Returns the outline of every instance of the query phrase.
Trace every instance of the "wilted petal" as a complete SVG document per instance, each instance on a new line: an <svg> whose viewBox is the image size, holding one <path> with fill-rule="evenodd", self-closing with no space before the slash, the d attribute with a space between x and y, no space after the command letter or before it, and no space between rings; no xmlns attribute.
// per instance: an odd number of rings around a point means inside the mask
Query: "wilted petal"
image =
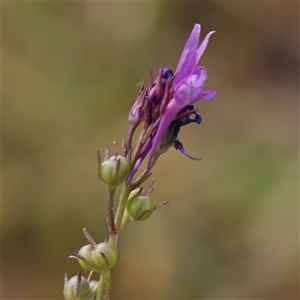
<svg viewBox="0 0 300 300"><path fill-rule="evenodd" d="M174 147L178 150L183 154L191 159L196 160L201 160L201 158L196 158L189 155L185 150L182 144L182 143L177 140L174 144Z"/></svg>

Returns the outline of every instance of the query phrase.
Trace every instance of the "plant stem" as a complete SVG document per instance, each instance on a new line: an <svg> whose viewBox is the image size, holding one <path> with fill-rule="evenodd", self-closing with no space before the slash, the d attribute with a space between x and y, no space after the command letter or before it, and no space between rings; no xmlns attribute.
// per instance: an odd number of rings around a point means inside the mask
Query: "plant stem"
<svg viewBox="0 0 300 300"><path fill-rule="evenodd" d="M115 218L115 227L118 234L119 232L121 224L121 223L125 209L128 197L131 191L131 182L127 182L123 185L123 189L121 194Z"/></svg>
<svg viewBox="0 0 300 300"><path fill-rule="evenodd" d="M111 276L110 271L107 272L101 275L101 277L99 281L99 285L97 291L96 297L95 300L110 300L111 286Z"/></svg>
<svg viewBox="0 0 300 300"><path fill-rule="evenodd" d="M99 281L99 283L97 291L96 298L95 300L104 300L105 290L105 280L102 274Z"/></svg>
<svg viewBox="0 0 300 300"><path fill-rule="evenodd" d="M105 284L105 300L110 300L111 288L111 275L109 270L108 272L103 274L102 276L104 280Z"/></svg>
<svg viewBox="0 0 300 300"><path fill-rule="evenodd" d="M110 236L115 235L116 231L114 220L113 209L113 205L115 189L110 189L109 187L108 194L107 212L107 214L106 219L109 232Z"/></svg>

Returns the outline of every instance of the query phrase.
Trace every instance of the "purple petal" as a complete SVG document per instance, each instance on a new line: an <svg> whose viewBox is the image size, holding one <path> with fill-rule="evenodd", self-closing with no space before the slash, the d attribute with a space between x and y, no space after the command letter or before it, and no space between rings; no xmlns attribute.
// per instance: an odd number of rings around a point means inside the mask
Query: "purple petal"
<svg viewBox="0 0 300 300"><path fill-rule="evenodd" d="M131 172L129 178L128 176L127 182L131 181L131 180L137 171L139 167L149 152L152 146L151 139L148 139L148 140L144 146L139 157L136 162Z"/></svg>
<svg viewBox="0 0 300 300"><path fill-rule="evenodd" d="M185 68L178 73L174 73L176 74L176 77L174 81L174 84L175 90L177 85L180 85L181 81L182 81L187 77L193 74L196 68L198 62L197 59L197 52L196 50L191 53L189 60L186 65Z"/></svg>
<svg viewBox="0 0 300 300"><path fill-rule="evenodd" d="M203 97L203 93L202 88L207 76L206 77L206 72L205 68L202 68L200 74L197 74L190 76L181 82L180 83L179 87L175 91L174 97L176 102L178 106L183 107L187 105L190 105L198 101Z"/></svg>
<svg viewBox="0 0 300 300"><path fill-rule="evenodd" d="M205 100L212 100L217 94L217 90L213 89L215 90L208 90L204 92L203 91L202 99Z"/></svg>
<svg viewBox="0 0 300 300"><path fill-rule="evenodd" d="M197 61L198 63L200 59L208 44L210 36L214 33L216 32L214 31L212 31L208 33L203 41L197 51Z"/></svg>
<svg viewBox="0 0 300 300"><path fill-rule="evenodd" d="M174 98L178 106L182 107L182 108L187 105L192 104L191 102L195 99L194 95L192 95L192 91L190 87L188 85L184 84L182 84L176 92L175 91ZM171 99L170 103L172 101ZM180 111L179 109L178 112Z"/></svg>
<svg viewBox="0 0 300 300"><path fill-rule="evenodd" d="M164 134L176 117L178 113L184 106L183 107L179 106L178 105L175 101L174 97L169 103L162 118L158 128L153 139L147 167L147 170L150 170L151 163L153 159L155 153Z"/></svg>
<svg viewBox="0 0 300 300"><path fill-rule="evenodd" d="M197 50L197 47L199 42L201 27L199 24L195 24L195 25L186 43L182 53L179 60L175 73L177 73L181 71L185 68L188 63L193 51Z"/></svg>
<svg viewBox="0 0 300 300"><path fill-rule="evenodd" d="M189 77L186 81L186 84L192 88L202 88L207 78L207 72L205 68L203 67L197 67L193 75Z"/></svg>
<svg viewBox="0 0 300 300"><path fill-rule="evenodd" d="M198 101L202 99L205 100L212 100L216 96L217 92L216 90L212 90L202 91L203 86L207 78L207 70L203 67L197 67L196 73L183 80L179 83L177 85L174 96L176 103L181 106L191 105Z"/></svg>

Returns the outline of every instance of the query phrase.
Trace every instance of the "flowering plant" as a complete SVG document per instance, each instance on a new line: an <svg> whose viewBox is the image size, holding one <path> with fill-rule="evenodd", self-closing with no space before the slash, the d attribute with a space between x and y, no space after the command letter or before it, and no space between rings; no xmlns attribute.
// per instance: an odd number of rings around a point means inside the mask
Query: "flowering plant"
<svg viewBox="0 0 300 300"><path fill-rule="evenodd" d="M84 233L89 243L82 247L78 253L74 253L68 257L77 259L83 269L90 271L88 279L83 278L80 272L69 280L65 275L64 296L66 300L76 299L81 300L95 299L100 300L104 299L109 300L111 292L111 269L117 264L119 249L119 239L122 232L128 223L148 219L156 209L168 203L163 201L155 205L149 196L153 189L154 180L145 191L141 186L151 175L151 171L159 156L173 146L189 158L199 160L189 155L177 137L181 127L193 123L200 124L202 120L200 115L193 105L200 100L212 100L218 92L214 89L204 91L203 86L207 78L207 70L202 66L197 65L208 44L209 39L214 31L208 33L198 48L201 26L196 23L186 43L174 73L170 68L161 68L155 80L150 69L150 84L142 86L135 102L130 110L128 118L130 124L127 139L122 142L122 155L118 154L118 148L112 157L107 143L103 161L98 150L98 177L107 185L108 194L106 218L109 235L109 239L97 244L85 228ZM122 190L116 210L114 208L114 195L117 187L122 184ZM136 146L132 146L133 137L139 125L143 125ZM147 156L147 163L145 168L138 177L134 176ZM93 272L100 274L99 282L90 279Z"/></svg>

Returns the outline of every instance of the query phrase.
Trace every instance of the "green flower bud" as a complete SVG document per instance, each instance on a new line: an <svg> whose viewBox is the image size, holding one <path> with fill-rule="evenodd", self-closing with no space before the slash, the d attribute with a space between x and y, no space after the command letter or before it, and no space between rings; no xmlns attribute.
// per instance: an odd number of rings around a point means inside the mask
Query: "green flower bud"
<svg viewBox="0 0 300 300"><path fill-rule="evenodd" d="M126 180L129 175L130 171L130 162L123 156L119 155L115 155L106 160L99 166L98 175L101 180L111 188L115 188L124 181Z"/></svg>
<svg viewBox="0 0 300 300"><path fill-rule="evenodd" d="M134 199L141 195L143 190L142 188L137 188L133 190L132 190L129 195L128 200L129 201Z"/></svg>
<svg viewBox="0 0 300 300"><path fill-rule="evenodd" d="M92 252L92 259L96 267L95 271L101 273L105 273L115 265L118 259L118 252L116 248L110 244L106 242L101 242L103 243L98 244L94 250Z"/></svg>
<svg viewBox="0 0 300 300"><path fill-rule="evenodd" d="M82 258L78 257L79 265L80 263L81 267L88 271L90 271L94 269L94 265L92 259L92 248L90 244L84 246L79 250L78 254L83 257Z"/></svg>
<svg viewBox="0 0 300 300"><path fill-rule="evenodd" d="M141 196L141 191L140 189L136 189L131 192L128 199L126 207L126 212L129 216L131 220L131 221L144 220L148 219L151 215L155 208L155 207L151 200L149 196Z"/></svg>
<svg viewBox="0 0 300 300"><path fill-rule="evenodd" d="M69 280L68 280L66 275L65 277L65 281L63 293L65 300L93 300L96 294L98 285L98 282L93 281L89 282L83 277L81 275L80 270L77 275L73 277Z"/></svg>

